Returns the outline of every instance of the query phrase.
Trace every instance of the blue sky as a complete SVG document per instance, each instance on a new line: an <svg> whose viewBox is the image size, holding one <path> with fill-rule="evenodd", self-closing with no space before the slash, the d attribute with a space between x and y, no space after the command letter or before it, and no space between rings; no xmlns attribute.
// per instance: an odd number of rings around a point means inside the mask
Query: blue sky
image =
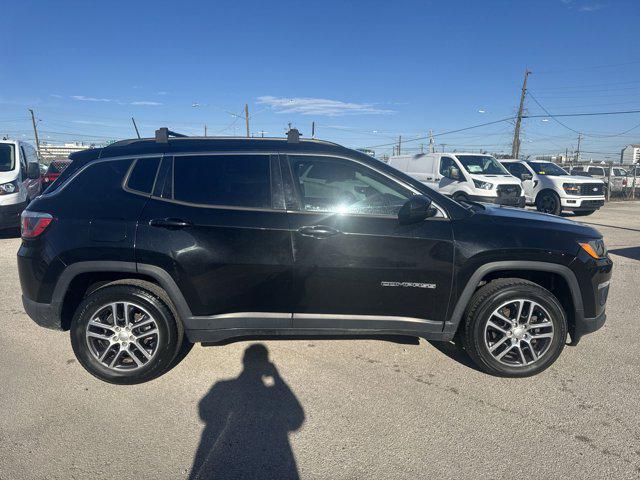
<svg viewBox="0 0 640 480"><path fill-rule="evenodd" d="M515 115L524 69L531 69L530 92L552 113L640 110L640 2L633 0L445 1L201 2L126 1L92 2L5 0L0 25L4 64L0 72L0 133L32 140L27 108L35 108L43 138L50 141L83 140L87 142L132 137L130 117L135 116L144 136L163 125L188 134L202 133L206 123L210 134L244 135L244 122L237 117L248 102L252 133L280 137L290 122L308 136L315 120L319 137L356 147L384 145L401 134L405 140L425 135L431 128L436 134ZM561 119L567 128L552 120L525 119L522 150L530 155L575 149L577 130L586 133L582 148L595 158L612 158L625 143L640 142L640 128L612 137L640 123L640 114ZM513 125L509 121L435 138L449 149L509 151ZM543 113L530 96L526 104L529 114ZM377 153L389 152L391 147L376 147ZM421 141L404 144L417 150Z"/></svg>

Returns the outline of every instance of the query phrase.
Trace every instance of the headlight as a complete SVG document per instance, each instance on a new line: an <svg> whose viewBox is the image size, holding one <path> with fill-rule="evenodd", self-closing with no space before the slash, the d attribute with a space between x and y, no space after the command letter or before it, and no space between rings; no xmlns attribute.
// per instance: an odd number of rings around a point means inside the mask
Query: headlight
<svg viewBox="0 0 640 480"><path fill-rule="evenodd" d="M474 184L476 188L489 190L493 188L493 184L488 182L481 181L474 179L473 180Z"/></svg>
<svg viewBox="0 0 640 480"><path fill-rule="evenodd" d="M580 191L579 185L572 183L564 183L563 186L564 191L569 195L579 195Z"/></svg>
<svg viewBox="0 0 640 480"><path fill-rule="evenodd" d="M0 195L15 193L17 190L17 186L14 182L10 182L8 183L0 184Z"/></svg>
<svg viewBox="0 0 640 480"><path fill-rule="evenodd" d="M607 252L604 242L601 238L597 240L588 241L590 242L579 243L580 247L590 256L595 259L599 259L605 256Z"/></svg>

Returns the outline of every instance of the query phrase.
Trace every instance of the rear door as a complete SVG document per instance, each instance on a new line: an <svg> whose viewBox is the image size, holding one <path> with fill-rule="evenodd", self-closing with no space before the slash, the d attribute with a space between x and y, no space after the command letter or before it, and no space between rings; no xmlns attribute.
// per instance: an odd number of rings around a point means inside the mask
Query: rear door
<svg viewBox="0 0 640 480"><path fill-rule="evenodd" d="M277 168L277 158L266 154L189 154L164 157L154 191L139 221L136 254L139 265L149 264L160 267L171 275L183 294L193 315L199 317L242 312L288 312L293 272L290 235L282 196L280 172ZM189 328L211 328L206 319L197 320ZM283 316L281 327L290 327L290 317Z"/></svg>
<svg viewBox="0 0 640 480"><path fill-rule="evenodd" d="M438 323L444 321L451 284L453 254L451 223L443 216L412 225L399 225L397 218L398 210L415 191L371 167L351 159L319 155L291 155L282 157L294 256L294 326L298 328L355 328L366 323L367 319L345 319L336 315L414 317ZM390 329L398 320L384 325ZM318 320L317 314L325 316Z"/></svg>

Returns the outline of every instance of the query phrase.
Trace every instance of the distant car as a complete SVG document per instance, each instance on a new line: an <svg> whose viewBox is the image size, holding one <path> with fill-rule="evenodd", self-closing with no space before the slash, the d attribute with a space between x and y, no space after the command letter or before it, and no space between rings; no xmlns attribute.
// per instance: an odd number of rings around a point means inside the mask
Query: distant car
<svg viewBox="0 0 640 480"><path fill-rule="evenodd" d="M585 176L570 176L569 173L556 164L548 161L522 161L513 159L500 161L508 169L510 173L521 180L527 204L535 205L538 211L558 215L564 210L571 211L580 216L591 214L604 205L605 197L605 186L603 181Z"/></svg>
<svg viewBox="0 0 640 480"><path fill-rule="evenodd" d="M67 160L62 160L60 161L53 161L49 166L42 180L43 188L47 187L57 179L60 174L68 167L71 162Z"/></svg>

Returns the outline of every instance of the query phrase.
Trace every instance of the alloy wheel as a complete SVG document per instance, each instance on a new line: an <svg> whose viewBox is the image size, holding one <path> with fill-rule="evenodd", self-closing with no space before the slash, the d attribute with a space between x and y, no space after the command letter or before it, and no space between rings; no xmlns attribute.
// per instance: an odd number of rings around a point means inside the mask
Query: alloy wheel
<svg viewBox="0 0 640 480"><path fill-rule="evenodd" d="M527 299L515 299L501 305L493 311L485 325L484 332L484 339L486 348L496 361L511 367L523 367L535 363L548 352L554 338L554 325L551 317L547 310L538 303Z"/></svg>
<svg viewBox="0 0 640 480"><path fill-rule="evenodd" d="M160 337L160 333L156 321L150 313L140 305L130 302L114 302L102 306L96 312L88 323L86 329L86 341L92 355L105 367L120 371L124 370L129 371L138 369L149 363L157 353Z"/></svg>

